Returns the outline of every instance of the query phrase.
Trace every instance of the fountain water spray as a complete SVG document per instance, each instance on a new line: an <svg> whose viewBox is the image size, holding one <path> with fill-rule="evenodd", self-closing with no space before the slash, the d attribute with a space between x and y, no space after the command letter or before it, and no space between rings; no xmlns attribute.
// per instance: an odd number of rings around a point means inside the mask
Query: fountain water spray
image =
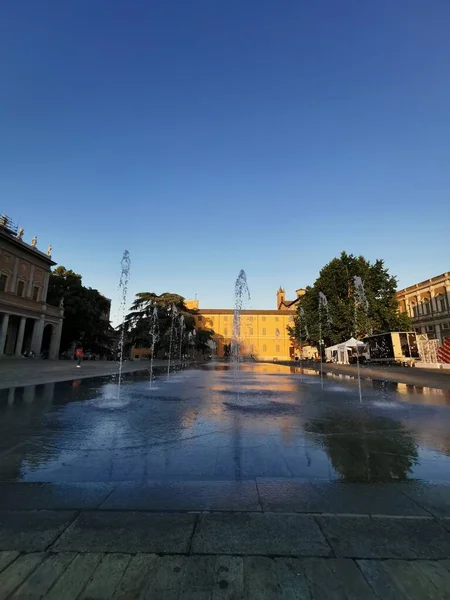
<svg viewBox="0 0 450 600"><path fill-rule="evenodd" d="M233 324L231 346L231 353L234 366L235 381L238 398L239 396L240 370L240 363L242 359L241 348L241 312L244 306L244 302L250 300L250 292L248 287L246 274L244 270L241 270L235 282L235 305L233 319Z"/></svg>
<svg viewBox="0 0 450 600"><path fill-rule="evenodd" d="M302 330L304 329L305 335L305 339L309 339L309 333L306 322L305 318L305 314L304 310L301 305L299 308L299 320L298 324L299 328L298 333L299 331L300 361L300 369L302 374L303 366L303 359L302 338L303 338L302 334Z"/></svg>
<svg viewBox="0 0 450 600"><path fill-rule="evenodd" d="M179 355L180 365L182 360L182 355L183 339L185 327L185 320L184 315L180 315L179 322Z"/></svg>
<svg viewBox="0 0 450 600"><path fill-rule="evenodd" d="M153 384L153 366L155 346L156 343L159 339L159 323L158 310L155 305L151 314L150 319L150 325L151 347L150 372L150 388Z"/></svg>
<svg viewBox="0 0 450 600"><path fill-rule="evenodd" d="M323 390L323 345L322 332L324 321L324 316L328 328L332 327L331 326L331 319L329 314L327 298L323 292L319 291L318 307L319 309L319 341L320 363L320 368L321 386Z"/></svg>
<svg viewBox="0 0 450 600"><path fill-rule="evenodd" d="M170 336L169 345L168 367L167 368L167 379L171 378L170 377L171 358L173 341L175 329L175 322L178 316L178 311L175 305L173 303L170 308L171 314L172 315L171 320Z"/></svg>
<svg viewBox="0 0 450 600"><path fill-rule="evenodd" d="M364 285L361 277L355 275L354 278L354 336L358 343L358 317L361 312L367 318L369 306L365 292ZM360 370L359 349L357 342L356 349L357 371L360 403L362 401L362 394Z"/></svg>
<svg viewBox="0 0 450 600"><path fill-rule="evenodd" d="M122 376L124 352L125 324L125 317L127 305L127 300L131 263L130 254L128 250L125 250L121 260L121 274L119 284L120 299L119 314L121 321L121 328L118 347L119 353L118 393L120 397L120 392Z"/></svg>

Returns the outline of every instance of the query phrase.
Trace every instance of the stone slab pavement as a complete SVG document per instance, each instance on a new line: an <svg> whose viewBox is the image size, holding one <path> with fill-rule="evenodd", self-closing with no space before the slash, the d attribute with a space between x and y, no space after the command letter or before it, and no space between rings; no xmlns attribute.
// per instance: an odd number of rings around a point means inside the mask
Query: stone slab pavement
<svg viewBox="0 0 450 600"><path fill-rule="evenodd" d="M340 484L287 480L260 479L238 482L148 482L144 485L0 483L0 598L52 598L59 600L80 598L225 599L292 599L399 600L450 599L450 486L413 483L382 485Z"/></svg>
<svg viewBox="0 0 450 600"><path fill-rule="evenodd" d="M2 358L0 362L0 389L30 385L67 381L75 379L83 379L93 377L108 376L118 373L118 363L114 361L83 361L80 370L76 366L76 361L29 359L24 358L18 359ZM149 361L143 360L141 361L125 361L123 365L123 374L149 370ZM167 366L167 361L161 360L154 360L154 368ZM180 361L172 361L173 366L177 366Z"/></svg>
<svg viewBox="0 0 450 600"><path fill-rule="evenodd" d="M361 378L369 378L375 380L384 380L418 386L430 387L439 389L450 390L450 369L441 370L394 366L360 365ZM357 377L357 365L341 365L329 363L323 363L323 373L342 374ZM308 369L320 372L320 363L315 362L305 361L302 367L307 371ZM300 362L290 361L280 361L275 364L277 364L300 368Z"/></svg>
<svg viewBox="0 0 450 600"><path fill-rule="evenodd" d="M104 599L199 600L205 599L216 600L325 600L329 598L339 600L444 600L449 598L450 582L450 561L358 560L335 558L296 558L245 556L196 556L91 552L37 553L0 552L0 600L11 598L44 598L48 600Z"/></svg>

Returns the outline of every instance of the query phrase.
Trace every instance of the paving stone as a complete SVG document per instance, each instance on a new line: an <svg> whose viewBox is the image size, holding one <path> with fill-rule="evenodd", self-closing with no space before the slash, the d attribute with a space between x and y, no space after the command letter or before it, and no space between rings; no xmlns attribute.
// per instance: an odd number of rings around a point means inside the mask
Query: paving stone
<svg viewBox="0 0 450 600"><path fill-rule="evenodd" d="M95 483L68 483L64 484L25 482L0 482L0 509L16 510L55 509L77 510L97 508L115 488L117 484Z"/></svg>
<svg viewBox="0 0 450 600"><path fill-rule="evenodd" d="M384 563L387 570L389 572L399 588L409 600L443 600L443 597L432 583L421 570L417 568L414 561L389 560Z"/></svg>
<svg viewBox="0 0 450 600"><path fill-rule="evenodd" d="M51 587L63 573L74 559L76 555L75 553L61 553L57 554L48 554L43 561L37 568L22 584L16 591L12 598L41 598L49 591Z"/></svg>
<svg viewBox="0 0 450 600"><path fill-rule="evenodd" d="M15 551L2 551L4 552L0 552L0 573L11 563L19 556L19 552Z"/></svg>
<svg viewBox="0 0 450 600"><path fill-rule="evenodd" d="M186 510L246 511L261 511L257 489L255 481L236 482L232 481L225 482L220 481L204 482L189 481L181 482L156 482L141 484L122 484L112 493L102 505L102 509L150 510L165 511L177 510L181 511Z"/></svg>
<svg viewBox="0 0 450 600"><path fill-rule="evenodd" d="M396 487L414 501L435 516L440 517L450 517L450 484L435 484L424 482L413 482L406 484L396 484Z"/></svg>
<svg viewBox="0 0 450 600"><path fill-rule="evenodd" d="M45 600L73 600L77 599L93 575L97 567L103 558L103 554L99 553L86 553L77 555L62 575L46 595Z"/></svg>
<svg viewBox="0 0 450 600"><path fill-rule="evenodd" d="M304 570L299 559L289 558L276 558L275 563L278 586L278 594L280 600L311 600L312 598Z"/></svg>
<svg viewBox="0 0 450 600"><path fill-rule="evenodd" d="M76 513L67 511L49 511L45 510L33 511L3 511L0 511L0 550L39 551L46 550L50 544L54 541L75 518Z"/></svg>
<svg viewBox="0 0 450 600"><path fill-rule="evenodd" d="M118 554L112 553L104 556L101 562L96 569L92 578L79 597L79 600L91 600L94 598L97 600L108 600L112 598L130 560L131 556L126 554Z"/></svg>
<svg viewBox="0 0 450 600"><path fill-rule="evenodd" d="M182 600L210 600L215 583L215 578L216 556L190 556L187 561L179 597Z"/></svg>
<svg viewBox="0 0 450 600"><path fill-rule="evenodd" d="M339 582L343 589L347 600L376 600L376 596L354 561L349 559L330 559L326 561L329 568Z"/></svg>
<svg viewBox="0 0 450 600"><path fill-rule="evenodd" d="M384 561L376 560L359 560L357 561L358 566L366 579L378 597L383 600L409 600L398 587L395 581L386 567Z"/></svg>
<svg viewBox="0 0 450 600"><path fill-rule="evenodd" d="M25 555L21 555L0 574L0 600L3 600L9 597L16 589L36 568L45 558L45 553L32 553Z"/></svg>
<svg viewBox="0 0 450 600"><path fill-rule="evenodd" d="M184 514L129 512L101 511L91 512L87 511L81 514L64 533L51 549L56 551L69 550L84 552L123 552L136 553L140 552L161 553L184 553L188 551L196 517L192 514Z"/></svg>
<svg viewBox="0 0 450 600"><path fill-rule="evenodd" d="M274 560L267 557L253 556L244 558L244 600L272 600L278 597L278 586L276 568Z"/></svg>
<svg viewBox="0 0 450 600"><path fill-rule="evenodd" d="M178 600L179 598L186 567L187 557L183 556L163 556L157 558L154 571L151 580L147 583L147 587L140 597L143 600Z"/></svg>
<svg viewBox="0 0 450 600"><path fill-rule="evenodd" d="M211 598L211 600L241 600L243 596L244 585L243 560L241 557L231 556L218 556L216 561L214 583L215 583Z"/></svg>
<svg viewBox="0 0 450 600"><path fill-rule="evenodd" d="M440 561L419 561L421 560L415 562L416 568L420 569L423 573L439 591L443 598L446 594L450 596L450 573Z"/></svg>
<svg viewBox="0 0 450 600"><path fill-rule="evenodd" d="M396 558L413 559L417 558L432 559L446 558L450 556L450 535L432 519L383 517L322 516L316 517L325 536L338 557L361 558Z"/></svg>
<svg viewBox="0 0 450 600"><path fill-rule="evenodd" d="M348 600L342 586L329 566L329 562L322 559L314 558L301 559L301 567L304 571L310 592L313 599L327 598L327 600Z"/></svg>
<svg viewBox="0 0 450 600"><path fill-rule="evenodd" d="M132 556L118 585L113 598L116 600L133 600L140 597L140 594L147 585L154 573L157 556L153 554L136 554L138 555Z"/></svg>
<svg viewBox="0 0 450 600"><path fill-rule="evenodd" d="M333 513L379 514L388 515L429 516L428 512L394 487L387 484L371 484L324 482L309 482L299 479L258 479L257 483L264 511L293 512Z"/></svg>
<svg viewBox="0 0 450 600"><path fill-rule="evenodd" d="M192 549L193 554L218 554L294 556L298 555L309 556L329 556L331 552L329 547L319 528L312 517L303 515L282 515L270 513L263 514L253 513L211 513L202 516L196 528L193 540Z"/></svg>

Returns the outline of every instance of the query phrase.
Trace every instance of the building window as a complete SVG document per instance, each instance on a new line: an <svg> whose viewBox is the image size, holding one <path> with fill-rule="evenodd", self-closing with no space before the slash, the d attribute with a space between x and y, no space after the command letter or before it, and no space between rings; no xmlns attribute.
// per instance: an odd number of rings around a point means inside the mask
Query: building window
<svg viewBox="0 0 450 600"><path fill-rule="evenodd" d="M5 274L0 274L0 291L5 291L7 286L8 278L9 277Z"/></svg>
<svg viewBox="0 0 450 600"><path fill-rule="evenodd" d="M262 346L262 351L265 353L267 350L267 346L265 345Z"/></svg>
<svg viewBox="0 0 450 600"><path fill-rule="evenodd" d="M415 304L412 305L413 312L413 316L416 317L418 316L418 306Z"/></svg>
<svg viewBox="0 0 450 600"><path fill-rule="evenodd" d="M266 328L263 328L262 331L262 335L266 335Z"/></svg>
<svg viewBox="0 0 450 600"><path fill-rule="evenodd" d="M441 297L440 295L439 300L440 311L445 312L446 310L446 306L445 299L442 295Z"/></svg>
<svg viewBox="0 0 450 600"><path fill-rule="evenodd" d="M427 331L432 332L434 331L434 326L432 325L428 325L427 327Z"/></svg>
<svg viewBox="0 0 450 600"><path fill-rule="evenodd" d="M424 314L426 314L426 315L430 314L430 305L428 300L426 300L425 302L424 300L423 306Z"/></svg>
<svg viewBox="0 0 450 600"><path fill-rule="evenodd" d="M227 328L224 328L224 336L227 336L228 335L228 331Z"/></svg>
<svg viewBox="0 0 450 600"><path fill-rule="evenodd" d="M276 345L275 349L278 354L280 351L280 346L278 345Z"/></svg>
<svg viewBox="0 0 450 600"><path fill-rule="evenodd" d="M39 297L40 287L38 286L34 286L33 291L33 300L37 302L38 300L39 302ZM104 316L106 316L105 314Z"/></svg>
<svg viewBox="0 0 450 600"><path fill-rule="evenodd" d="M250 328L249 331L249 335L252 336L253 336L253 328Z"/></svg>
<svg viewBox="0 0 450 600"><path fill-rule="evenodd" d="M21 297L23 296L25 287L25 282L21 280L19 280L17 287L17 295Z"/></svg>
<svg viewBox="0 0 450 600"><path fill-rule="evenodd" d="M443 330L447 330L450 329L450 322L445 322L444 324L443 322L441 326Z"/></svg>

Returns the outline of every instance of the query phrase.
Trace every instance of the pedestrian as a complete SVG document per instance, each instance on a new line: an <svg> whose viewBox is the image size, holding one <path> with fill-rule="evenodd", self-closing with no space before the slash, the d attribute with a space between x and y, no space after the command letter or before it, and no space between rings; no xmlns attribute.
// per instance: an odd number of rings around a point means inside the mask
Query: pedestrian
<svg viewBox="0 0 450 600"><path fill-rule="evenodd" d="M77 347L75 353L77 360L77 368L81 368L81 362L83 359L83 349L81 345Z"/></svg>

